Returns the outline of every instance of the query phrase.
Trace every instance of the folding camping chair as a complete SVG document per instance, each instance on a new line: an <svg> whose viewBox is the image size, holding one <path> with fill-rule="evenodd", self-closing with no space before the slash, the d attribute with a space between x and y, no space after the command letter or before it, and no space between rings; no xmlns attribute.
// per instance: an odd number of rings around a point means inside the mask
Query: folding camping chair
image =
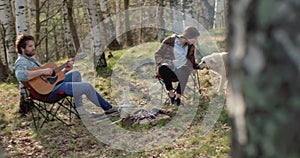
<svg viewBox="0 0 300 158"><path fill-rule="evenodd" d="M134 64L134 69L139 75L143 79L148 82L143 85L145 85L150 84L148 88L149 90L149 94L153 96L151 96L152 102L152 104L159 105L169 105L170 103L169 97L168 97L164 82L160 75L155 72L152 71L156 69L156 65L153 59L147 58L140 61L135 65ZM191 75L193 81L193 85L192 87L188 87L188 86L185 88L189 88L194 92L198 91L198 92L193 94L196 95L201 94L199 76L197 71L196 73ZM178 82L178 81L177 77L172 79L172 82ZM155 96L160 95L157 97ZM157 82L158 79L158 84Z"/></svg>
<svg viewBox="0 0 300 158"><path fill-rule="evenodd" d="M158 79L158 80L161 85L161 94L160 99L162 103L164 95L169 96L167 95L168 93L168 92L166 88L165 87L164 80L160 77L162 76L158 74L154 77L157 79ZM166 97L164 103L164 105L169 105L170 103L169 97ZM171 82L178 82L178 78L177 77L175 78L170 79L173 81Z"/></svg>
<svg viewBox="0 0 300 158"><path fill-rule="evenodd" d="M64 124L66 125L70 125L66 120L66 116L70 123L71 122L73 117L75 117L80 118L75 106L73 102L73 98L65 94L64 91L60 91L51 98L46 98L49 96L47 95L41 95L31 90L30 93L26 88L25 92L26 100L32 106L30 110L34 125L36 129L42 128L44 124L52 120L58 120Z"/></svg>
<svg viewBox="0 0 300 158"><path fill-rule="evenodd" d="M161 86L161 94L160 98L162 102L163 99L165 95L165 98L164 105L168 105L170 104L170 100L168 96L168 92L166 88L165 89L165 85L164 81L158 73L155 77L159 82ZM197 90L195 89L198 89L199 94L201 94L200 83L198 73L197 71L196 73L191 75L191 77L193 81L194 84L193 85L192 89L195 93ZM173 83L178 82L179 82L177 76L176 78L172 78L171 80ZM188 85L186 88L190 88ZM198 88L197 86L198 84Z"/></svg>

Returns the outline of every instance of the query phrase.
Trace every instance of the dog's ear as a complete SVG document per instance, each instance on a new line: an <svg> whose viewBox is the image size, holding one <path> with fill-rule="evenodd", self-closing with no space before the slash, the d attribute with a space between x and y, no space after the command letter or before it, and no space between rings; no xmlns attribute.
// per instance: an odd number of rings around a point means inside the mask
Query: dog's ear
<svg viewBox="0 0 300 158"><path fill-rule="evenodd" d="M205 60L201 60L200 64L205 64L206 63Z"/></svg>

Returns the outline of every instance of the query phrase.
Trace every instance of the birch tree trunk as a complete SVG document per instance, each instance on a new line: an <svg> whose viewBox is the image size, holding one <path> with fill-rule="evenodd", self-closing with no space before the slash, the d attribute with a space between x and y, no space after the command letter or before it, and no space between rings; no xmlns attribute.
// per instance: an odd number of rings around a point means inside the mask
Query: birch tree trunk
<svg viewBox="0 0 300 158"><path fill-rule="evenodd" d="M226 25L226 17L227 11L226 7L227 9L226 2L227 4L226 0L215 0L214 13L214 18L213 27L214 29L217 28L225 27Z"/></svg>
<svg viewBox="0 0 300 158"><path fill-rule="evenodd" d="M106 0L100 0L100 9L102 16L101 22L103 20L104 25L105 25L104 27L107 37L111 37L115 38L116 35L114 30L115 27L110 17L110 12L108 7L107 2ZM108 39L104 40L104 41L108 41L106 40Z"/></svg>
<svg viewBox="0 0 300 158"><path fill-rule="evenodd" d="M141 0L139 1L140 7L140 17L139 21L140 27L138 30L139 30L138 33L138 38L137 43L140 44L138 43L143 43L143 32L144 30L142 24L143 26L144 16L144 9L143 9L145 2L145 0Z"/></svg>
<svg viewBox="0 0 300 158"><path fill-rule="evenodd" d="M165 22L163 18L164 14L164 9L162 8L166 5L164 5L164 0L157 0L158 8L156 18L158 22L156 23L159 24L159 27L157 27L157 37L159 41L162 41L165 37Z"/></svg>
<svg viewBox="0 0 300 158"><path fill-rule="evenodd" d="M100 21L103 21L104 25L102 28L102 31L105 32L105 36L102 36L107 38L104 40L106 44L105 48L106 47L110 49L114 49L118 47L120 47L119 46L118 42L116 38L116 34L115 30L116 30L115 26L112 21L109 8L107 4L107 1L103 0L100 0L100 9L102 16L103 19ZM105 67L107 67L107 64L105 56L105 52L104 51L100 59L100 66Z"/></svg>
<svg viewBox="0 0 300 158"><path fill-rule="evenodd" d="M91 23L92 29L91 27L92 32L93 44L94 50L93 48L93 53L95 57L94 58L94 67L96 70L98 63L98 59L100 59L102 52L103 52L101 42L101 31L99 23L100 18L99 17L97 10L97 2L94 0L89 0L88 3L88 7L91 19Z"/></svg>
<svg viewBox="0 0 300 158"><path fill-rule="evenodd" d="M125 11L129 9L129 0L124 0L124 7L125 13L124 17L125 15L124 20L125 18L124 23L125 21L124 26L126 31L125 38L125 44L126 48L128 46L132 46L133 44L132 36L131 35L131 31L129 31L129 27L130 25L128 12Z"/></svg>
<svg viewBox="0 0 300 158"><path fill-rule="evenodd" d="M230 6L229 40L230 78L232 92L229 107L229 111L233 121L232 157L241 158L239 157L248 158L256 157L271 158L293 158L300 157L300 127L298 119L300 114L299 105L300 100L299 95L300 86L299 82L300 78L300 30L299 32L300 24L299 20L300 14L300 5L298 0L283 1L247 0L243 1L235 0L230 0Z"/></svg>
<svg viewBox="0 0 300 158"><path fill-rule="evenodd" d="M3 61L3 64L8 66L6 71L3 71L7 73L6 75L4 72L4 76L6 76L13 73L13 65L15 61L17 58L17 54L15 50L15 34L16 36L14 20L11 3L10 4L10 0L1 0L0 3L0 16L3 27L1 28L3 28L4 50L5 61Z"/></svg>
<svg viewBox="0 0 300 158"><path fill-rule="evenodd" d="M16 33L18 34L23 33L27 31L26 24L26 0L17 0L15 1L16 17ZM9 2L8 4L10 4Z"/></svg>
<svg viewBox="0 0 300 158"><path fill-rule="evenodd" d="M214 7L214 12L213 25L213 29L217 28L216 27L217 20L218 8L218 0L215 0Z"/></svg>
<svg viewBox="0 0 300 158"><path fill-rule="evenodd" d="M121 19L125 18L124 17L123 15L125 15L121 13L121 6L120 2L121 4L120 0L116 0L116 20L115 24L116 34L116 39L119 45L121 45L123 48L124 41L122 33L124 28L122 27L122 23L123 24Z"/></svg>

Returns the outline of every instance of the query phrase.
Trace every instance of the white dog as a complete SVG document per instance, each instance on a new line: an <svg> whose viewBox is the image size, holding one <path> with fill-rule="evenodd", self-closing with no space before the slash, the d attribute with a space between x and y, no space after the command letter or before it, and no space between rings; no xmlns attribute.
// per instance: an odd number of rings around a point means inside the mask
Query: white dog
<svg viewBox="0 0 300 158"><path fill-rule="evenodd" d="M227 52L222 52L220 53L213 53L209 55L205 56L201 59L200 66L200 67L204 67L209 69L220 75L220 83L217 92L220 92L221 89L226 89L227 79L227 73L228 75L227 69L227 65L226 67L228 54Z"/></svg>

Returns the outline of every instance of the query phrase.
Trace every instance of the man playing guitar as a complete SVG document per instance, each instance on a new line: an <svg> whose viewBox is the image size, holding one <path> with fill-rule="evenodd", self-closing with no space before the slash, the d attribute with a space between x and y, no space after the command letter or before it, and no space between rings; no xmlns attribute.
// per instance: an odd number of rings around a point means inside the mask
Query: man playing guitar
<svg viewBox="0 0 300 158"><path fill-rule="evenodd" d="M86 82L82 82L81 73L78 71L70 71L73 67L73 61L71 60L66 63L63 71L57 72L54 73L54 69L49 67L44 67L34 58L35 52L35 46L34 37L30 35L24 34L20 34L16 39L16 45L18 54L18 58L14 64L15 74L17 78L20 83L21 94L25 92L24 84L39 78L45 79L43 76L52 76L56 73L62 73L63 77L60 82L57 82L49 92L48 94L43 94L50 98L52 97L60 91L64 91L66 95L74 97L76 107L79 113L83 111L82 95L85 94L88 99L97 106L102 108L106 114L115 112L119 109L115 106L113 106L102 97L94 88L90 83Z"/></svg>

